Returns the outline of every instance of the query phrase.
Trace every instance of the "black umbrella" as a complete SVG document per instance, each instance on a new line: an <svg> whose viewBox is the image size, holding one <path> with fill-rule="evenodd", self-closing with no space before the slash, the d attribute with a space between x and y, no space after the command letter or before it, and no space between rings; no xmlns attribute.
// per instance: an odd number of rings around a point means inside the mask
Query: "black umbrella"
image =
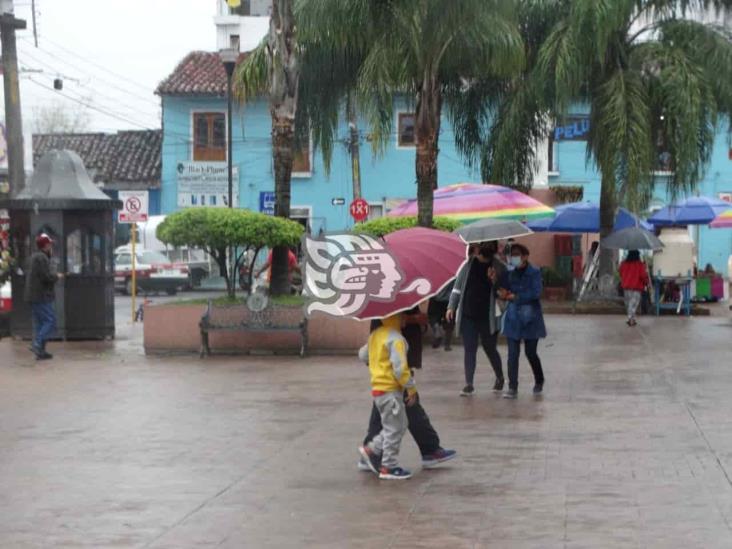
<svg viewBox="0 0 732 549"><path fill-rule="evenodd" d="M601 247L608 249L641 250L659 250L664 247L663 243L653 234L646 230L639 227L630 227L613 233L601 241Z"/></svg>

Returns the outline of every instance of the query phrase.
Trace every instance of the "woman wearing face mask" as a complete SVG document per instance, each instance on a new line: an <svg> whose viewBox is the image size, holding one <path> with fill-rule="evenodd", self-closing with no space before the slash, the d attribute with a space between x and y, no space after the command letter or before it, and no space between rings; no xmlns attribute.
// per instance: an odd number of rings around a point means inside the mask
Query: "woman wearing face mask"
<svg viewBox="0 0 732 549"><path fill-rule="evenodd" d="M496 289L505 272L505 266L496 256L497 246L495 242L482 243L476 252L458 273L450 298L446 315L447 322L456 322L456 329L463 335L465 386L460 394L465 397L470 397L475 393L474 384L478 347L482 345L495 373L494 392L502 391L504 384L501 358L497 348L497 341L500 328L500 311L498 307Z"/></svg>
<svg viewBox="0 0 732 549"><path fill-rule="evenodd" d="M533 392L537 395L543 391L544 377L541 362L537 353L538 340L547 336L540 299L542 291L542 279L540 270L529 264L529 250L521 244L513 244L511 251L510 262L514 268L506 278L505 288L498 289L499 296L509 303L504 319L503 333L508 341L508 366L509 388L503 398L516 398L518 386L518 367L521 341L524 342L525 353L533 371L535 382Z"/></svg>

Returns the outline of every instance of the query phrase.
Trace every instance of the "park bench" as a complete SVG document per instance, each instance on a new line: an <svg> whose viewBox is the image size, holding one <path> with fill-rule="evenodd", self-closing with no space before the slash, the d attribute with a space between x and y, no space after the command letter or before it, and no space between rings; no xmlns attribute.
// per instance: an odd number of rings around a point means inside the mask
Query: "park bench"
<svg viewBox="0 0 732 549"><path fill-rule="evenodd" d="M211 352L209 341L209 333L219 331L251 333L288 332L299 332L301 337L300 356L305 357L308 339L307 322L302 308L296 307L279 306L273 303L264 295L255 293L244 303L232 305L220 305L209 299L207 308L199 323L201 338L201 344L200 357L210 356Z"/></svg>

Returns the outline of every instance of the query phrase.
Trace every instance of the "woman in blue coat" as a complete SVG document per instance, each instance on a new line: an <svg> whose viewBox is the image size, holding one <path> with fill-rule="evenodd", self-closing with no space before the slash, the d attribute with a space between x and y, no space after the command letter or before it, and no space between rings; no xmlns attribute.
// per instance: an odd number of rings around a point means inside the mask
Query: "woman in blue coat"
<svg viewBox="0 0 732 549"><path fill-rule="evenodd" d="M508 366L509 388L503 398L516 398L518 386L518 368L521 342L524 342L525 354L531 366L535 379L534 394L539 394L543 391L544 375L540 359L537 352L538 340L547 336L540 299L542 291L542 277L539 269L529 264L529 249L520 244L514 244L511 249L510 263L513 268L503 279L502 287L499 291L499 297L509 302L504 318L503 333L508 341Z"/></svg>

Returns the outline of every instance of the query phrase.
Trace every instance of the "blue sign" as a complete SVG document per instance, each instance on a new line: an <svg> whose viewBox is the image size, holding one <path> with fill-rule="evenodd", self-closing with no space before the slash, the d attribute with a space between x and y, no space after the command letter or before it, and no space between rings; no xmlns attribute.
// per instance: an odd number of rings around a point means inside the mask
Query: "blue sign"
<svg viewBox="0 0 732 549"><path fill-rule="evenodd" d="M259 211L266 214L270 215L274 215L275 211L275 193L267 191L268 192L260 192L259 201Z"/></svg>
<svg viewBox="0 0 732 549"><path fill-rule="evenodd" d="M554 130L554 141L571 140L586 140L590 129L590 122L588 117L570 117L562 121L562 125L557 125Z"/></svg>

